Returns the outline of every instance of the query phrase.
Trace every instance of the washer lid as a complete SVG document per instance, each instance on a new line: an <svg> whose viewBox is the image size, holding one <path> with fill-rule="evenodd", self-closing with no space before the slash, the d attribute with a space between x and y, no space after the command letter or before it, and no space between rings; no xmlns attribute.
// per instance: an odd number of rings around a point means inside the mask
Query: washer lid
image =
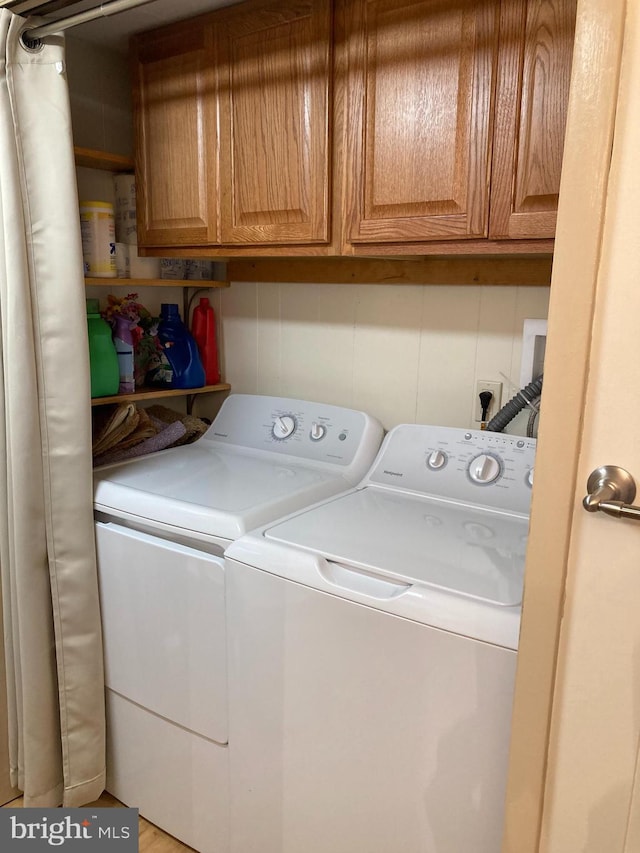
<svg viewBox="0 0 640 853"><path fill-rule="evenodd" d="M521 604L528 520L413 495L405 495L374 487L368 487L334 499L268 528L264 534L267 539L321 554L327 560L415 584L422 584L499 605L512 606ZM270 566L253 564L267 570Z"/></svg>
<svg viewBox="0 0 640 853"><path fill-rule="evenodd" d="M348 488L348 484L339 474L294 461L257 455L230 448L217 448L210 442L199 442L149 456L130 463L98 469L94 475L94 499L96 508L120 517L135 517L202 534L233 540L248 530Z"/></svg>

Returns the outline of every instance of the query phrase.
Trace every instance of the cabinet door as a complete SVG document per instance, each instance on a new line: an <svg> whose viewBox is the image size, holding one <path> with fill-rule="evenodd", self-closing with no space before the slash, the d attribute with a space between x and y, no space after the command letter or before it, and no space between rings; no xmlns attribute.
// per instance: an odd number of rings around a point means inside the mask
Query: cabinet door
<svg viewBox="0 0 640 853"><path fill-rule="evenodd" d="M510 0L502 5L491 196L490 237L500 238L544 238L554 237L569 90L576 12L576 0Z"/></svg>
<svg viewBox="0 0 640 853"><path fill-rule="evenodd" d="M206 245L217 241L216 120L216 84L212 61L212 26L175 25L170 31L146 34L135 40L133 49L138 229L138 243L144 246Z"/></svg>
<svg viewBox="0 0 640 853"><path fill-rule="evenodd" d="M345 0L344 17L346 50L345 127L345 218L347 242L399 242L487 236L488 225L488 195L493 72L497 43L497 12L491 0L479 3L472 0Z"/></svg>
<svg viewBox="0 0 640 853"><path fill-rule="evenodd" d="M220 149L221 201L221 230L223 243L276 244L326 242L329 236L328 206L329 192L329 123L328 116L330 85L331 4L323 0L273 0L268 3L246 5L218 14L216 59L220 72L221 143Z"/></svg>

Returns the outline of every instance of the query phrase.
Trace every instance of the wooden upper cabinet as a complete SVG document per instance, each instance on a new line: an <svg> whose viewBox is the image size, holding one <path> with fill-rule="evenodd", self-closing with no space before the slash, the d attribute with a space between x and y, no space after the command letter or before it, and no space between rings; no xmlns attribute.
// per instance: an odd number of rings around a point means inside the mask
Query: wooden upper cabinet
<svg viewBox="0 0 640 853"><path fill-rule="evenodd" d="M220 83L220 110L221 242L225 244L277 244L320 243L329 241L329 113L332 30L331 4L325 0L272 0L268 3L246 4L219 12L216 19L216 59Z"/></svg>
<svg viewBox="0 0 640 853"><path fill-rule="evenodd" d="M502 5L491 196L490 238L541 238L554 237L567 111L576 14L576 0L509 0Z"/></svg>
<svg viewBox="0 0 640 853"><path fill-rule="evenodd" d="M341 19L345 49L345 241L379 243L487 237L488 227L493 78L497 48L498 12L491 0L344 0Z"/></svg>
<svg viewBox="0 0 640 853"><path fill-rule="evenodd" d="M134 37L133 52L139 245L151 248L208 248L212 254L329 254L418 254L438 251L467 251L551 250L560 180L577 0L253 0Z"/></svg>
<svg viewBox="0 0 640 853"><path fill-rule="evenodd" d="M216 140L216 85L212 62L212 28L180 24L170 29L144 35L133 40L134 108L136 127L136 155L138 230L138 243L145 246L199 245L215 242L217 238L216 201L217 197Z"/></svg>

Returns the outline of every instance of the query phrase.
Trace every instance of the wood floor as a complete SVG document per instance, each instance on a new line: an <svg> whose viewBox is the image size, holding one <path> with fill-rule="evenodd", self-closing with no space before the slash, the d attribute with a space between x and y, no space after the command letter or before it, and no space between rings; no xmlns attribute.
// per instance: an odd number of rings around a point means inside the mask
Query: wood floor
<svg viewBox="0 0 640 853"><path fill-rule="evenodd" d="M141 817L139 821L139 853L193 853L193 849L178 841ZM111 807L123 807L121 803L105 791L97 801L87 804L85 808L96 807L102 808ZM23 799L19 797L3 806L3 808L17 808L22 807Z"/></svg>

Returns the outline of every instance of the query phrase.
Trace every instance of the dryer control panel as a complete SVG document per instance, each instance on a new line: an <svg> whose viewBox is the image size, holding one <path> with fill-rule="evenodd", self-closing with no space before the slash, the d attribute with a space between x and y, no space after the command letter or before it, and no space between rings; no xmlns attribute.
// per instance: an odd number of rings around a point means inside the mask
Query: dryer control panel
<svg viewBox="0 0 640 853"><path fill-rule="evenodd" d="M365 482L381 485L474 505L522 514L529 514L536 444L536 439L493 432L407 424L396 427L388 434Z"/></svg>
<svg viewBox="0 0 640 853"><path fill-rule="evenodd" d="M342 407L288 398L235 394L227 398L210 428L201 440L248 449L259 450L345 468L355 467L360 470L360 478L379 447L384 432L378 421L363 412Z"/></svg>

